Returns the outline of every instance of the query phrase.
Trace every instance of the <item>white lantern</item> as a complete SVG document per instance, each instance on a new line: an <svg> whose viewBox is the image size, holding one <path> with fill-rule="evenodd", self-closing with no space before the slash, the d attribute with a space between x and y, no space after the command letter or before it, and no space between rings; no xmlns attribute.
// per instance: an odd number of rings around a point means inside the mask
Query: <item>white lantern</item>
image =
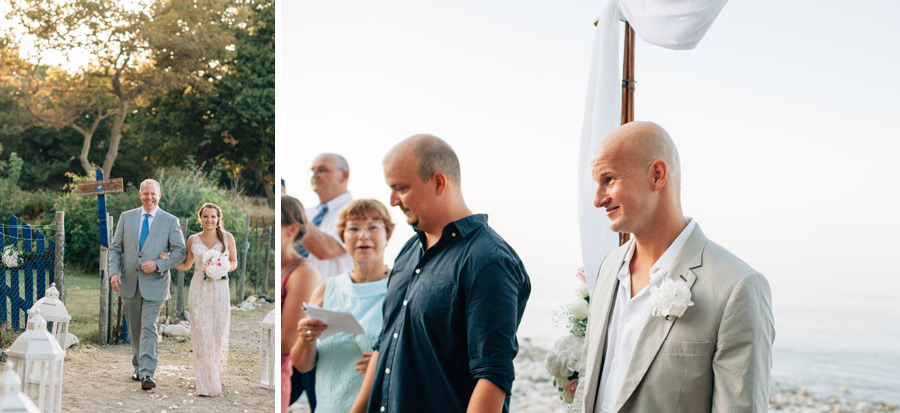
<svg viewBox="0 0 900 413"><path fill-rule="evenodd" d="M43 318L46 320L48 330L56 339L63 351L66 351L66 341L68 333L69 323L71 317L68 312L63 303L59 298L59 292L56 288L53 282L50 287L46 290L44 297L40 299L33 305L32 309L39 309Z"/></svg>
<svg viewBox="0 0 900 413"><path fill-rule="evenodd" d="M268 389L274 389L276 380L276 354L278 354L275 338L274 330L277 319L276 310L273 309L264 319L261 324L262 326L262 331L259 360L259 373L260 377L259 386Z"/></svg>
<svg viewBox="0 0 900 413"><path fill-rule="evenodd" d="M19 378L15 373L12 363L7 361L5 369L0 374L0 412L19 412L36 413L40 411L33 401L28 398L21 390L21 382Z"/></svg>
<svg viewBox="0 0 900 413"><path fill-rule="evenodd" d="M40 314L40 310L33 309L28 311L31 321L27 329L16 339L7 352L9 359L13 363L15 372L23 381L22 386L24 393L37 404L41 412L61 412L62 379L63 375L63 364L65 353L57 341L47 330L47 323Z"/></svg>

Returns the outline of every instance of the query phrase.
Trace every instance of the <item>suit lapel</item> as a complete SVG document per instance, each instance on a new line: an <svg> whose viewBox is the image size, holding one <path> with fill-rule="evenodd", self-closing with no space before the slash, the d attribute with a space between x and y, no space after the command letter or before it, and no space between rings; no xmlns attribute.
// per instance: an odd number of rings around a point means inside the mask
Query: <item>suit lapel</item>
<svg viewBox="0 0 900 413"><path fill-rule="evenodd" d="M127 221L123 224L127 224L130 229L127 233L130 234L136 234L125 238L129 248L132 248L135 253L135 257L139 256L140 250L139 238L141 221L140 223L141 213L141 209L137 208L124 218Z"/></svg>
<svg viewBox="0 0 900 413"><path fill-rule="evenodd" d="M672 327L677 322L677 318L671 317L667 320L661 317L654 317L650 315L640 334L621 389L614 411L619 411L631 396L638 385L642 380ZM707 241L707 239L697 224L673 263L671 268L666 277L677 281L683 279L691 289L697 277L691 269L698 267L702 264L702 253ZM691 311L690 307L687 311Z"/></svg>
<svg viewBox="0 0 900 413"><path fill-rule="evenodd" d="M605 352L608 326L610 314L612 310L618 287L618 274L624 262L624 258L631 245L627 244L608 256L609 265L601 265L598 277L591 295L589 321L591 325L587 343L589 347L587 353L585 377L590 377L589 383L585 383L585 406L587 411L593 408L597 394L598 383L602 372L602 364Z"/></svg>

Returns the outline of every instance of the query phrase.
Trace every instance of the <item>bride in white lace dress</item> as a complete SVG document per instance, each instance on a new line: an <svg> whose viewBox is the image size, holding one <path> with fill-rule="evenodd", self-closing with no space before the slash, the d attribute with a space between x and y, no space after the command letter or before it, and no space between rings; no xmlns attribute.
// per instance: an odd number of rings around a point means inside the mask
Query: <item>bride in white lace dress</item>
<svg viewBox="0 0 900 413"><path fill-rule="evenodd" d="M229 272L237 269L237 252L233 235L224 230L221 207L211 203L205 203L197 213L203 230L187 239L187 255L184 262L174 268L184 271L195 265L195 270L190 286L189 300L191 340L196 382L196 394L202 396L217 396L222 395L228 352L228 346L230 327L230 302L229 283L227 279L214 279L205 274L203 256L209 250L217 250L223 255L221 261L230 263Z"/></svg>

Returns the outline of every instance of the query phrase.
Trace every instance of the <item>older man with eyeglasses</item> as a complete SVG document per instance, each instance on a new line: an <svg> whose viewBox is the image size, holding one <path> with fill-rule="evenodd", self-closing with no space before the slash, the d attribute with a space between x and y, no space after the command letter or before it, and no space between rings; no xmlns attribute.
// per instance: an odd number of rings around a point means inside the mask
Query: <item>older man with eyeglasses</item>
<svg viewBox="0 0 900 413"><path fill-rule="evenodd" d="M318 196L320 202L318 206L306 209L305 214L310 225L306 225L306 233L294 248L320 273L323 282L328 279L353 270L353 261L345 249L337 228L337 221L340 210L353 199L347 189L349 177L349 165L343 156L332 153L324 153L316 156L311 169L311 187ZM292 371L290 404L295 402L306 391L310 407L314 410L316 405L315 388L315 370L301 374L295 367ZM284 310L295 311L302 313L300 308Z"/></svg>
<svg viewBox="0 0 900 413"><path fill-rule="evenodd" d="M349 165L343 156L332 153L323 153L315 158L311 170L312 174L311 185L313 190L318 196L320 202L318 206L306 210L306 216L313 225L308 226L306 234L298 244L297 249L321 274L323 281L342 273L352 270L353 266L352 260L345 250L337 230L337 219L339 211L353 199L347 188L349 177Z"/></svg>

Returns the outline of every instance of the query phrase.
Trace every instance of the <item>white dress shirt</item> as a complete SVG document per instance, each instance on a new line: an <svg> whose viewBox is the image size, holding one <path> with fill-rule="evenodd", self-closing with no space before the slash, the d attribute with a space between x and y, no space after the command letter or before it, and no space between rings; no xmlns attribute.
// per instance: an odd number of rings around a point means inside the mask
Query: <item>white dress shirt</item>
<svg viewBox="0 0 900 413"><path fill-rule="evenodd" d="M651 286L659 286L696 225L693 219L688 218L690 222L649 270L650 280L648 285L632 297L630 265L635 246L633 241L618 275L618 285L614 307L608 329L608 337L606 343L606 351L594 412L611 412L615 407L640 334L650 315L651 303L649 290Z"/></svg>
<svg viewBox="0 0 900 413"><path fill-rule="evenodd" d="M147 211L141 206L141 214L139 219L139 223L138 234L140 234L144 222L145 216L148 212L150 215L148 222L148 235L149 233L149 229L152 228L152 224L154 221L155 216L159 210L158 206L151 211Z"/></svg>
<svg viewBox="0 0 900 413"><path fill-rule="evenodd" d="M354 265L352 259L346 251L332 258L322 260L309 253L308 262L318 270L321 276L323 281L333 277L352 270ZM346 192L326 202L327 210L318 229L335 239L343 249L344 244L338 235L337 220L340 210L353 199L349 192ZM318 213L318 207L314 207L306 209L306 217L311 225L313 219Z"/></svg>

